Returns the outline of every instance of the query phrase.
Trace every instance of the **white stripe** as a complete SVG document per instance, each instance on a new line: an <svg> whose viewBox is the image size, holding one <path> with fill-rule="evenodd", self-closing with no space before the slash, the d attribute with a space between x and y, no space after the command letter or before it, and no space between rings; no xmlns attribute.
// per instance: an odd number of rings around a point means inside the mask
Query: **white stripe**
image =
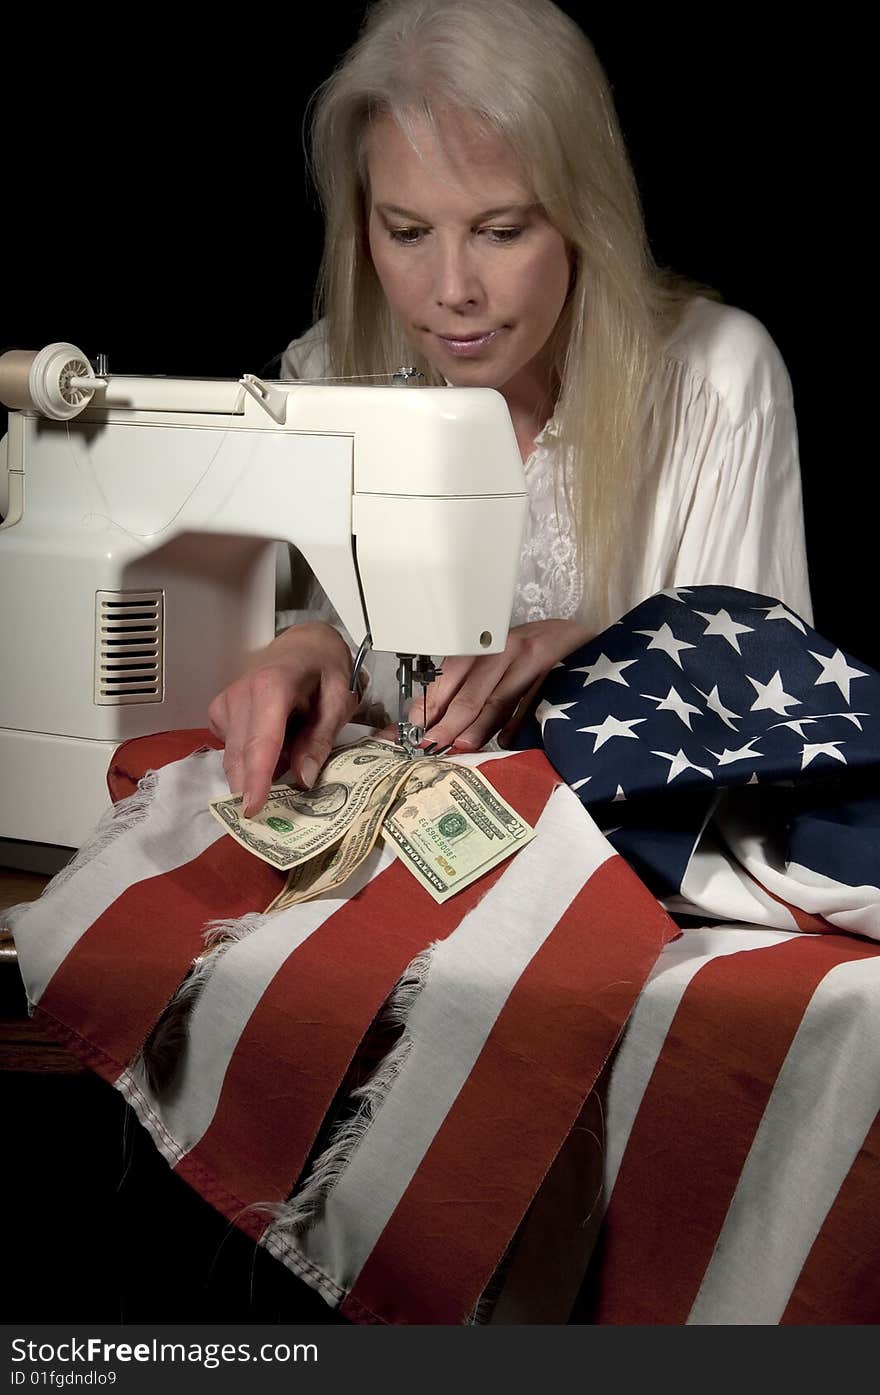
<svg viewBox="0 0 880 1395"><path fill-rule="evenodd" d="M139 1121L150 1135L159 1152L171 1167L175 1167L182 1157L182 1153L175 1140L165 1128L145 1090L144 1074L143 1070L136 1072L126 1067L113 1083L114 1086L134 1111Z"/></svg>
<svg viewBox="0 0 880 1395"><path fill-rule="evenodd" d="M745 951L757 950L787 942L796 937L791 932L762 930L747 926L718 926L684 930L680 938L665 946L630 1017L611 1072L606 1101L606 1139L604 1205L610 1200L630 1133L671 1024L686 990L697 973L716 958Z"/></svg>
<svg viewBox="0 0 880 1395"><path fill-rule="evenodd" d="M744 927L721 926L689 930L663 949L629 1022L613 1066L602 1116L591 1112L585 1125L583 1117L565 1144L526 1226L522 1247L516 1251L491 1322L566 1322L591 1259L604 1213L633 1124L670 1023L685 990L696 972L715 957L787 942L793 935ZM526 1269L522 1254L535 1253L539 1247L544 1257ZM599 1158L586 1150L585 1135L599 1144Z"/></svg>
<svg viewBox="0 0 880 1395"><path fill-rule="evenodd" d="M880 1107L880 961L879 957L840 964L828 972L814 993L775 1084L745 1164L711 1260L688 1319L688 1324L778 1324L814 1241Z"/></svg>
<svg viewBox="0 0 880 1395"><path fill-rule="evenodd" d="M507 758L511 758L526 753L509 750L494 750L486 748L480 751L469 753L458 753L442 757L443 760L450 760L457 764L475 768L491 762Z"/></svg>
<svg viewBox="0 0 880 1395"><path fill-rule="evenodd" d="M364 886L398 860L384 845L375 847L338 894L322 896L271 915L267 921L224 951L195 1001L189 1021L186 1048L179 1073L174 1076L165 1097L143 1089L146 1107L153 1111L157 1123L151 1128L158 1145L162 1130L173 1138L178 1158L196 1146L209 1127L217 1109L227 1069L249 1020L270 984L289 956ZM267 1078L267 1090L271 1097L272 1080ZM263 1102L254 1100L255 1113ZM271 1117L264 1124L271 1128Z"/></svg>
<svg viewBox="0 0 880 1395"><path fill-rule="evenodd" d="M725 839L737 860L773 893L810 914L815 914L849 931L880 939L880 888L869 884L848 886L794 862L787 862L783 853L766 831L756 830L745 805L733 800L726 804L718 819Z"/></svg>
<svg viewBox="0 0 880 1395"><path fill-rule="evenodd" d="M831 923L848 931L880 940L880 888L867 884L856 886L845 885L812 869L791 861L787 865L785 882L787 899L825 918Z"/></svg>
<svg viewBox="0 0 880 1395"><path fill-rule="evenodd" d="M304 1256L347 1291L352 1286L471 1071L515 983L580 890L600 865L616 854L566 785L554 789L537 823L535 838L513 859L502 876L448 938L437 945L425 985L406 1023L412 1046L400 1072L343 1174L329 1195L324 1216L299 1238Z"/></svg>
<svg viewBox="0 0 880 1395"><path fill-rule="evenodd" d="M212 751L171 763L158 771L157 787L145 818L88 861L51 895L51 887L16 921L15 938L22 975L31 1002L38 1002L52 976L86 931L126 889L139 882L173 870L194 859L225 834L222 827L207 809L208 801L229 792L222 770L222 752ZM151 930L147 923L142 931L147 937Z"/></svg>
<svg viewBox="0 0 880 1395"><path fill-rule="evenodd" d="M770 896L764 888L735 863L731 854L719 844L715 830L708 830L689 864L681 883L681 896L667 898L664 903L671 912L678 911L788 930L797 930L797 923L791 911Z"/></svg>
<svg viewBox="0 0 880 1395"><path fill-rule="evenodd" d="M217 1108L227 1067L251 1016L273 978L291 953L365 886L398 859L381 841L336 895L328 894L272 916L269 922L225 950L194 1004L187 1031L187 1046L180 1074L175 1077L167 1100L157 1099L149 1089L143 1091L144 1099L140 1107L145 1121L153 1113L156 1124L148 1125L161 1149L169 1153L161 1137L171 1137L177 1160L196 1145L210 1126ZM504 751L494 756L481 752L456 758L456 764L477 765L512 754Z"/></svg>

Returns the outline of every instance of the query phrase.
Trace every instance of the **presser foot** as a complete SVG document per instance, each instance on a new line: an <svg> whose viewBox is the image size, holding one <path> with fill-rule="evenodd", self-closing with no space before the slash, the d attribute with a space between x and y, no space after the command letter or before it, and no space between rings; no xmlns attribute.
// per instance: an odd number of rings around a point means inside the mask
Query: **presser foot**
<svg viewBox="0 0 880 1395"><path fill-rule="evenodd" d="M443 672L434 665L430 656L398 654L399 666L397 671L398 687L398 734L396 744L406 751L411 759L436 753L436 742L425 748L420 746L427 724L427 685ZM412 697L413 679L422 685L425 717L422 726L409 720Z"/></svg>
<svg viewBox="0 0 880 1395"><path fill-rule="evenodd" d="M395 744L404 748L411 759L443 755L452 748L452 742L439 748L434 741L423 747L419 744L424 736L424 728L404 723L398 723L398 736ZM400 730L401 724L405 727L404 732Z"/></svg>
<svg viewBox="0 0 880 1395"><path fill-rule="evenodd" d="M424 734L424 728L406 721L398 721L398 734L396 744L406 751L410 759L430 754L432 750L420 748L419 744Z"/></svg>

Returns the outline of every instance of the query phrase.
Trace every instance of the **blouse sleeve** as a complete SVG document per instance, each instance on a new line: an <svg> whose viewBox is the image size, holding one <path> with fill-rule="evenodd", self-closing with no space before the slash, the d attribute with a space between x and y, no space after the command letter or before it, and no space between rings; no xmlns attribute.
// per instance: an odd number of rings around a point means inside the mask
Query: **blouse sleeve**
<svg viewBox="0 0 880 1395"><path fill-rule="evenodd" d="M780 399L756 407L736 430L720 431L707 450L680 539L675 584L726 584L778 598L808 622L813 621L807 564L796 422L792 402Z"/></svg>
<svg viewBox="0 0 880 1395"><path fill-rule="evenodd" d="M305 333L290 343L282 355L280 376L282 380L319 379L329 376L329 368L326 341L325 320L319 320Z"/></svg>
<svg viewBox="0 0 880 1395"><path fill-rule="evenodd" d="M751 315L736 308L697 299L665 358L651 442L650 503L630 589L637 600L666 587L708 584L729 585L777 598L806 620L813 620L806 552L797 429L791 381L781 353L765 327Z"/></svg>

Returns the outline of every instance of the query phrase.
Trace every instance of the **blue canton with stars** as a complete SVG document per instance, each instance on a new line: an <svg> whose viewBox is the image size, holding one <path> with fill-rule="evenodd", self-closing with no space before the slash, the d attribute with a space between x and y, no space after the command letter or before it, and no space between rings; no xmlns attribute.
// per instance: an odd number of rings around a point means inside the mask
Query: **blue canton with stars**
<svg viewBox="0 0 880 1395"><path fill-rule="evenodd" d="M880 674L841 651L777 599L729 587L701 586L669 589L646 600L549 673L534 715L548 757L613 842L656 887L674 888L716 793L726 787L786 783L841 787L841 775L878 769L880 754ZM521 744L539 744L534 726L530 738L524 732Z"/></svg>

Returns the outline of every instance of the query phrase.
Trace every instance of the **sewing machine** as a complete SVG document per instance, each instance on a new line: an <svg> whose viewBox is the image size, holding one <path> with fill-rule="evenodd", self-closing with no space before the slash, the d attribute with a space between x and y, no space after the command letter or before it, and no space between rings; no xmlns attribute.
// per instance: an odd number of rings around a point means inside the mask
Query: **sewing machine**
<svg viewBox="0 0 880 1395"><path fill-rule="evenodd" d="M411 370L400 370L387 385L366 387L267 382L249 374L237 380L117 376L70 344L54 344L36 353L15 350L0 357L0 399L11 408L0 461L0 840L77 848L109 804L105 779L112 752L123 740L157 731L206 725L207 705L274 633L276 543L291 543L303 554L359 649L352 677L370 647L399 655L399 740L411 749L422 734L407 717L413 682L430 683L438 655L498 653L506 642L526 505L521 459L505 400L491 389L413 387Z"/></svg>

